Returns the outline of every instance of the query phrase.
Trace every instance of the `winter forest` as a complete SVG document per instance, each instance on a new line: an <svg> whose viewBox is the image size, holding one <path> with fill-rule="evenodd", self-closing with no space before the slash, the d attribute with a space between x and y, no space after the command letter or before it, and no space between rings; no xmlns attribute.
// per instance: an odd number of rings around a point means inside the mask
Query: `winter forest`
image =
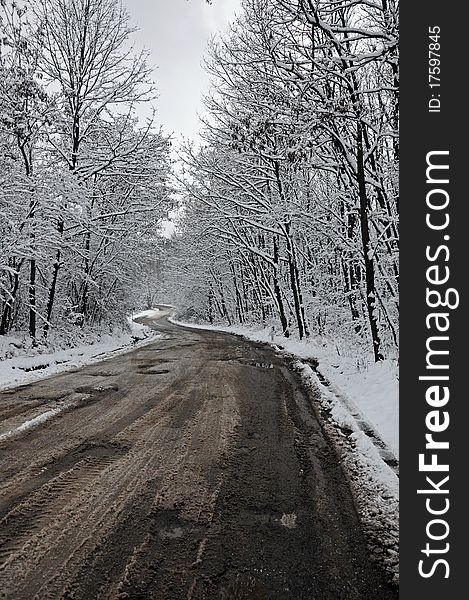
<svg viewBox="0 0 469 600"><path fill-rule="evenodd" d="M201 125L201 141L175 145L158 123L157 82L145 51L136 49L132 22L118 1L112 0L0 0L0 336L21 335L28 348L62 344L121 326L132 310L151 307L157 301L174 305L180 318L192 322L273 328L281 336L303 339L314 336L345 343L376 362L397 356L398 341L398 4L390 0L244 0L229 30L210 41L204 65L212 80ZM168 236L162 224L170 217L175 224L175 232ZM137 107L147 105L149 118L137 117Z"/></svg>

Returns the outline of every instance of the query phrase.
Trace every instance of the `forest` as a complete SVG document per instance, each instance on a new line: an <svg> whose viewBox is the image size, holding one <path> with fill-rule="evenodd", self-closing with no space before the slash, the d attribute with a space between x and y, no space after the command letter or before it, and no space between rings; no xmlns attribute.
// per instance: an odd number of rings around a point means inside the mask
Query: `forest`
<svg viewBox="0 0 469 600"><path fill-rule="evenodd" d="M155 91L147 56L132 47L133 28L125 11L114 0L40 0L23 4L1 1L0 91L0 336L12 331L27 331L31 345L47 343L48 333L104 327L121 322L133 307L144 306L150 285L152 298L174 304L180 317L190 321L273 328L280 335L302 339L317 336L362 349L376 362L397 356L399 304L398 163L399 158L398 5L394 0L246 0L227 31L211 40L204 65L212 80L201 125L201 143L188 141L174 153L170 139L157 124L157 113L142 123L135 108L154 101ZM169 240L163 236L161 225L171 210L177 228Z"/></svg>
<svg viewBox="0 0 469 600"><path fill-rule="evenodd" d="M30 345L45 345L50 331L66 339L74 332L122 323L138 295L146 272L155 260L160 242L159 225L171 202L167 183L170 171L170 141L156 125L154 113L143 123L136 117L136 106L154 100L155 90L145 52L136 52L131 43L133 29L122 6L113 0L40 0L21 4L1 1L0 13L0 337L11 331L27 331Z"/></svg>
<svg viewBox="0 0 469 600"><path fill-rule="evenodd" d="M213 83L212 92L206 100L207 116L204 120L202 149L187 146L183 151L181 232L173 244L170 263L171 278L176 277L178 290L174 303L184 308L184 316L231 324L273 323L277 331L285 336L323 336L363 347L377 361L396 355L398 340L399 239L398 234L398 6L393 0L337 2L333 0L244 0L240 16L227 33L212 42L205 62Z"/></svg>

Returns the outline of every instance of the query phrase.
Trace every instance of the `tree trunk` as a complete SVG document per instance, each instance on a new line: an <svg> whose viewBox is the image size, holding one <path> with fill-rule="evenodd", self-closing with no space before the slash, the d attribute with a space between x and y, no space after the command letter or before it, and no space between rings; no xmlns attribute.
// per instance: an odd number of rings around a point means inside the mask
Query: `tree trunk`
<svg viewBox="0 0 469 600"><path fill-rule="evenodd" d="M295 314L297 322L300 340L310 335L306 324L304 307L299 278L299 274L297 265L293 242L290 236L290 224L288 221L285 225L288 258L290 278L290 283L293 296L295 310Z"/></svg>
<svg viewBox="0 0 469 600"><path fill-rule="evenodd" d="M213 291L211 281L209 285L208 300L208 313L209 323L213 325Z"/></svg>
<svg viewBox="0 0 469 600"><path fill-rule="evenodd" d="M284 336L288 338L290 335L288 327L288 322L286 317L285 312L281 291L278 278L278 273L279 255L278 242L276 237L274 234L273 241L273 247L274 261L275 265L273 269L273 281L275 297L279 312L279 316L282 328L282 332Z"/></svg>
<svg viewBox="0 0 469 600"><path fill-rule="evenodd" d="M31 258L30 263L30 270L29 293L29 334L32 340L33 346L37 345L36 344L36 260Z"/></svg>
<svg viewBox="0 0 469 600"><path fill-rule="evenodd" d="M241 294L239 288L235 269L234 264L230 261L230 267L232 275L233 283L235 289L236 303L236 310L238 317L239 323L242 324L244 323L244 319L242 301Z"/></svg>
<svg viewBox="0 0 469 600"><path fill-rule="evenodd" d="M362 124L358 120L357 127L357 177L359 193L360 209L360 221L362 244L365 269L366 293L366 304L372 340L375 363L384 359L381 351L381 341L378 327L376 309L376 295L375 282L374 263L370 245L370 239L368 217L368 204L363 157L363 143Z"/></svg>
<svg viewBox="0 0 469 600"><path fill-rule="evenodd" d="M83 325L86 319L88 308L89 283L89 279L91 275L90 258L91 236L91 232L87 231L85 235L84 256L84 279L81 297L80 307L80 311L83 316Z"/></svg>
<svg viewBox="0 0 469 600"><path fill-rule="evenodd" d="M360 313L357 307L355 295L356 293L356 288L355 275L353 265L349 264L347 265L343 259L341 259L342 267L344 278L344 290L347 296L354 329L356 334L360 334L361 330L361 325L359 321L360 317Z"/></svg>
<svg viewBox="0 0 469 600"><path fill-rule="evenodd" d="M53 268L53 272L50 286L49 287L48 297L46 309L46 321L44 325L44 337L47 337L50 327L51 320L52 314L55 298L58 276L61 264L61 249L59 248L56 253L56 257ZM62 237L64 227L64 223L62 219L61 219L58 224L57 228L60 238Z"/></svg>
<svg viewBox="0 0 469 600"><path fill-rule="evenodd" d="M13 275L13 285L10 293L11 297L9 301L5 302L5 303L0 324L0 335L6 335L10 329L11 323L11 319L12 309L15 302L19 286L19 266L18 268L18 272Z"/></svg>

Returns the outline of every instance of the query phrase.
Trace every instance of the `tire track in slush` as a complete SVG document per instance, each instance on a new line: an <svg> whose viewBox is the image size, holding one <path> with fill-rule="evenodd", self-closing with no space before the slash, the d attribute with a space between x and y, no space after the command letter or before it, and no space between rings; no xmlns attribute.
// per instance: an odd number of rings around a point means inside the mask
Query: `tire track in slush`
<svg viewBox="0 0 469 600"><path fill-rule="evenodd" d="M155 487L159 471L173 473L165 476L171 480L178 478L174 474L174 468L183 464L191 454L190 443L190 431L184 436L179 445L174 443L176 441L175 434L184 421L177 412L187 412L180 397L176 400L169 397L164 404L166 409L180 408L168 416L163 424L154 425L155 415L150 412L122 432L118 437L122 439L124 444L128 444L137 438L137 442L125 459L134 463L121 467L120 471L133 474L133 479L125 490L120 490L124 505L131 505L131 509L123 508L118 519L110 529L111 533L115 528L117 533L122 530L124 539L131 524L136 520L134 532L141 530L140 522L145 522L145 515L153 504ZM128 562L125 550L130 545L128 554L133 554L133 545L137 538L133 535L128 538L132 543L113 544L99 543L99 547L93 543L91 550L93 558L91 564L96 566L100 554L113 558L112 562L118 564L117 557L124 556L120 559L124 567ZM84 465L80 464L61 475L52 483L55 490L61 492L63 486L69 484L68 491L62 494L62 503L65 504L78 488L82 488L87 478L79 478L77 469L82 469ZM160 448L164 439L157 435L158 430L163 432L173 450L165 455L166 460L162 463L155 464L155 445ZM47 585L43 585L39 590L30 586L23 591L22 597L31 597L35 594L40 594L40 597L60 597ZM36 520L35 529L22 532L31 535L37 529L36 539L40 533L40 528L44 523L44 519ZM38 517L36 502L32 501L29 517ZM50 502L53 507L51 486L46 486L42 493L48 493ZM18 526L10 516L11 529L18 531ZM135 494L135 490L143 488L147 490L144 495ZM194 404L194 395L189 393L187 397L190 404ZM79 585L73 592L75 596L81 590ZM46 521L50 512L44 511L43 515ZM142 432L146 427L149 427L144 437ZM91 519L97 524L97 514ZM93 477L97 474L95 470L88 476ZM101 523L102 532L108 529ZM164 496L164 486L160 491L160 495ZM90 598L86 591L82 598ZM118 476L122 483L126 478ZM207 412L203 418L204 423L207 419ZM59 507L58 499L54 508ZM193 414L192 405L189 416ZM99 469L99 465L94 465L95 469ZM23 506L19 512L23 515ZM52 579L49 584L54 587ZM100 593L97 587L95 593ZM64 576L63 570L60 579ZM81 562L83 557L78 557Z"/></svg>
<svg viewBox="0 0 469 600"><path fill-rule="evenodd" d="M55 514L59 511L81 490L86 486L91 484L101 471L110 466L118 457L110 455L101 457L93 456L85 457L68 470L62 472L18 504L0 520L0 572L6 567L6 558L19 551L31 536L41 531Z"/></svg>
<svg viewBox="0 0 469 600"><path fill-rule="evenodd" d="M128 391L122 386L119 392L99 394L91 402L81 405L80 419L62 417L53 423L34 432L35 436L34 444L25 445L23 440L11 439L6 447L11 449L11 454L4 453L5 462L0 461L0 471L4 472L3 482L0 478L0 518L11 505L60 472L62 464L69 465L77 451L76 443L88 438L90 442L100 443L103 439L110 440L122 430L126 428L159 405L164 411L175 392L171 391L164 398L154 398L155 394L151 391L141 395L138 402L129 402ZM197 377L199 367L193 367L180 374L178 369L175 376L181 375L176 389L184 389L184 383L193 376ZM173 384L168 380L163 387L162 392ZM24 468L17 467L15 462L19 462L19 457ZM23 491L18 494L18 488Z"/></svg>
<svg viewBox="0 0 469 600"><path fill-rule="evenodd" d="M164 514L176 512L175 505L186 505L182 509L186 518L195 519L199 524L192 528L192 534L196 536L194 543L199 547L207 511L205 505L207 497L213 498L213 492L205 481L199 482L200 486L197 490L194 481L195 463L201 460L200 455L194 455L191 440L200 436L206 428L207 423L211 423L212 435L208 436L212 441L221 430L230 427L230 423L221 424L223 412L219 419L208 420L208 416L213 413L213 403L204 401L189 427L181 432L180 440L173 446L173 450L155 473L156 477L161 477L157 495L153 494L151 503L148 502L148 493L143 500L133 501L134 510L126 509L124 516L115 523L107 536L89 556L69 589L74 598L85 600L96 597L113 598L113 589L121 589L130 564L135 560L135 551L145 546L145 540L149 541L156 536L166 542L173 538L178 540L179 536L164 526ZM180 417L172 420L168 432L178 431L181 421ZM188 488L192 491L192 499L188 500L180 490L186 480ZM204 452L210 457L213 453L213 445L206 443ZM224 431L220 438L220 442L224 447L227 442L228 431ZM191 544L189 548L190 562L196 560ZM132 535L128 538L128 530L137 519ZM202 460L199 470L207 468L207 462ZM112 571L115 582L110 584L108 577ZM154 480L149 488L150 492L155 490ZM185 412L183 406L179 403L180 412ZM206 396L206 390L202 388L202 396ZM103 583L103 572L108 576ZM171 435L167 443L174 442ZM194 398L192 393L187 396ZM216 475L212 481L216 482Z"/></svg>

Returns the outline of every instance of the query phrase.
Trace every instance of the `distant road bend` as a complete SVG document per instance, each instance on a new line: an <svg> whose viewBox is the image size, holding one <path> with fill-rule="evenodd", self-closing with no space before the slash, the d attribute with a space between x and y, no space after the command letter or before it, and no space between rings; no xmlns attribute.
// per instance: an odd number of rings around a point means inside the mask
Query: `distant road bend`
<svg viewBox="0 0 469 600"><path fill-rule="evenodd" d="M229 334L178 327L164 318L149 323L164 334L165 339L103 362L0 393L0 433L13 423L20 424L48 411L56 411L50 419L0 440L0 598L11 600L103 599L208 600L395 600L398 595L370 560L347 484L332 449L325 438L299 378L271 348Z"/></svg>

